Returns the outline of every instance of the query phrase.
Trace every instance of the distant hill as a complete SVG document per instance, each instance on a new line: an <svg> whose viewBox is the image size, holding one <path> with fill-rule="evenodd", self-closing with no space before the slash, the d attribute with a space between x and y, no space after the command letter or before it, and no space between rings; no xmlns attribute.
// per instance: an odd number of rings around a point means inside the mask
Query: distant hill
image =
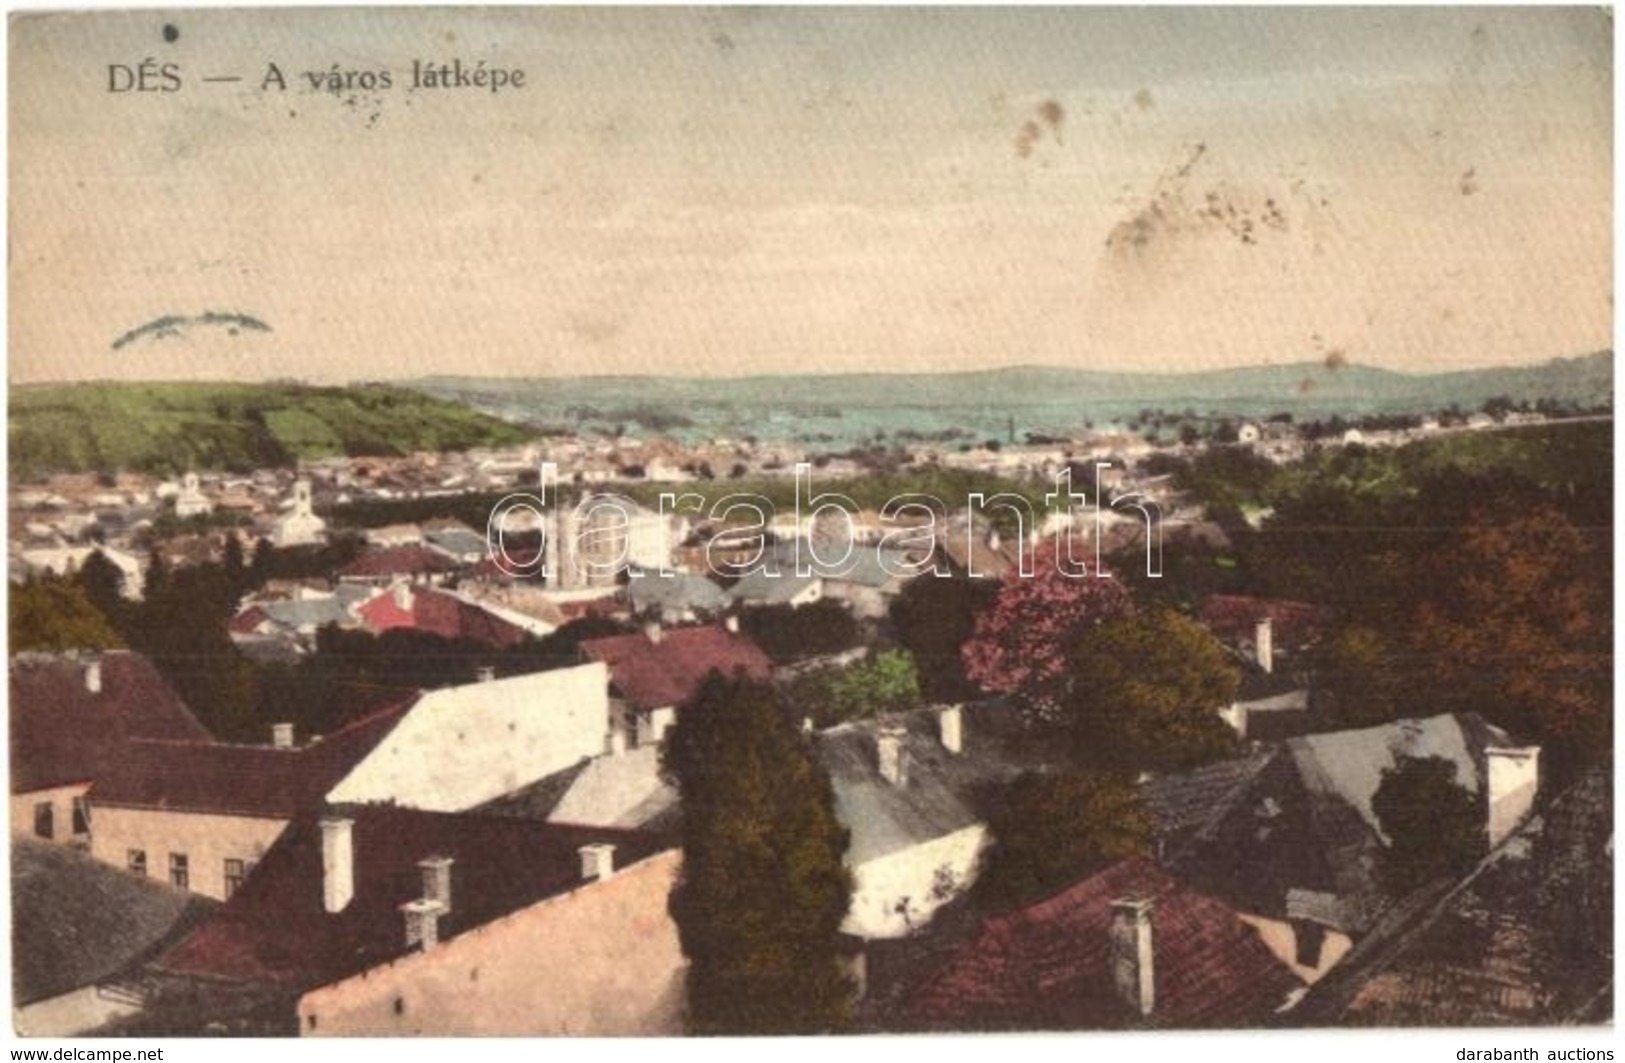
<svg viewBox="0 0 1625 1063"><path fill-rule="evenodd" d="M291 465L298 459L337 455L398 455L420 450L439 451L520 443L530 436L523 428L414 390L380 385L328 389L290 384L183 383L94 383L12 386L9 395L10 474L17 479L58 471L142 471L165 474L191 469L241 471L259 467Z"/></svg>
<svg viewBox="0 0 1625 1063"><path fill-rule="evenodd" d="M1362 365L1290 364L1178 374L1133 373L1041 367L1019 367L964 373L805 375L708 379L643 376L518 379L435 377L409 382L432 395L462 401L497 415L570 428L586 424L628 424L652 433L689 428L697 435L720 433L854 440L878 430L961 428L973 434L1003 431L1012 419L1022 431L1066 431L1088 422L1103 424L1130 420L1143 407L1229 417L1262 417L1286 412L1300 418L1429 412L1453 405L1470 410L1497 396L1530 401L1546 399L1588 407L1611 401L1613 386L1611 351L1530 366L1411 375Z"/></svg>

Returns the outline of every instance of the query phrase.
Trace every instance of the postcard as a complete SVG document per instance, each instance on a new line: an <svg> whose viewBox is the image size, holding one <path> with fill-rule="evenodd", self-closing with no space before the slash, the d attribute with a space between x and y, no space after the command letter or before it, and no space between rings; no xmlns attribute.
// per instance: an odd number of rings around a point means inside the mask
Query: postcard
<svg viewBox="0 0 1625 1063"><path fill-rule="evenodd" d="M8 573L12 1026L21 1038L713 1036L1042 1032L1605 1027L1613 1021L1613 20L1605 8L355 8L19 11L9 25Z"/></svg>

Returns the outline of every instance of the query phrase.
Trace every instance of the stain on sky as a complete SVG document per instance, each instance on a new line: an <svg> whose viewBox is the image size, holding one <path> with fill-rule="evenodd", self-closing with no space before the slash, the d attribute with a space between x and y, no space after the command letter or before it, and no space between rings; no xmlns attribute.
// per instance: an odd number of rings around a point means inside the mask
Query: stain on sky
<svg viewBox="0 0 1625 1063"><path fill-rule="evenodd" d="M1017 133L1014 141L1016 156L1024 159L1030 157L1047 135L1057 145L1063 144L1062 133L1066 115L1063 105L1057 99L1051 98L1043 101L1034 108L1033 117L1024 121Z"/></svg>

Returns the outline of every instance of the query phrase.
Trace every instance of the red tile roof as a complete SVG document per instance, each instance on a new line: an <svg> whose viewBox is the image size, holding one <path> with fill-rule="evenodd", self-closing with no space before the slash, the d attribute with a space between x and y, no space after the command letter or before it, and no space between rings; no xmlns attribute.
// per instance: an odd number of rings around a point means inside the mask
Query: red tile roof
<svg viewBox="0 0 1625 1063"><path fill-rule="evenodd" d="M311 744L291 749L255 746L163 741L136 741L128 743L120 759L95 785L90 794L94 805L143 808L289 819L321 803L329 791L381 742L417 700L415 693L411 699L358 720Z"/></svg>
<svg viewBox="0 0 1625 1063"><path fill-rule="evenodd" d="M1266 617L1272 619L1272 637L1277 646L1302 646L1312 642L1329 621L1325 608L1305 602L1234 595L1211 595L1202 603L1201 620L1219 639L1229 642L1253 641L1257 621Z"/></svg>
<svg viewBox="0 0 1625 1063"><path fill-rule="evenodd" d="M1219 1028L1261 1025L1302 982L1265 947L1255 931L1224 904L1181 886L1146 859L1132 859L1118 864L1042 902L984 923L979 935L956 953L903 1004L903 1025L916 1029L1097 1029L1140 1025ZM1111 902L1128 897L1151 898L1155 971L1155 1009L1144 1021L1122 1004L1114 990L1109 935Z"/></svg>
<svg viewBox="0 0 1625 1063"><path fill-rule="evenodd" d="M506 647L525 640L528 632L480 607L445 592L423 587L412 587L409 606L402 610L391 593L382 594L358 607L367 630L379 633L397 628L404 628L426 632L450 639L466 639L497 647Z"/></svg>
<svg viewBox="0 0 1625 1063"><path fill-rule="evenodd" d="M340 807L331 813L353 820L354 897L341 913L330 914L323 908L322 845L318 814L302 817L275 843L242 888L210 920L161 959L158 966L175 973L276 984L307 989L353 975L406 953L404 925L398 906L423 896L419 861L432 856L451 857L451 912L440 919L438 936L444 940L582 884L579 847L592 843L615 844L614 865L621 868L669 847L659 836L643 832L551 825L532 820L459 813L428 812L383 805Z"/></svg>
<svg viewBox="0 0 1625 1063"><path fill-rule="evenodd" d="M590 659L608 664L613 686L640 710L682 705L692 699L712 670L730 676L740 673L751 679L766 680L771 676L772 662L756 644L744 636L717 625L664 630L658 643L642 633L587 640L580 647Z"/></svg>
<svg viewBox="0 0 1625 1063"><path fill-rule="evenodd" d="M101 693L91 693L86 684L86 667L90 658L25 654L13 658L10 674L10 754L12 793L24 793L48 787L92 781L122 757L122 750L131 739L164 739L206 743L213 740L147 658L127 650L100 653Z"/></svg>
<svg viewBox="0 0 1625 1063"><path fill-rule="evenodd" d="M453 573L458 567L456 562L439 551L417 544L368 550L338 572L339 578L372 579L421 574Z"/></svg>

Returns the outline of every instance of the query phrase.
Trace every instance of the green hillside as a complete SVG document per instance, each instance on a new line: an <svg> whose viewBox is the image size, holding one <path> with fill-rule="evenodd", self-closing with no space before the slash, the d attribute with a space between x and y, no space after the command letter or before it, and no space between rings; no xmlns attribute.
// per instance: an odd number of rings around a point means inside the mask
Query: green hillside
<svg viewBox="0 0 1625 1063"><path fill-rule="evenodd" d="M402 388L378 385L344 388L322 388L288 384L176 383L87 383L14 387L9 396L10 475L24 479L50 472L124 470L168 474L190 469L239 471L292 464L299 459L338 455L379 456L516 444L528 438L526 430L454 403Z"/></svg>

